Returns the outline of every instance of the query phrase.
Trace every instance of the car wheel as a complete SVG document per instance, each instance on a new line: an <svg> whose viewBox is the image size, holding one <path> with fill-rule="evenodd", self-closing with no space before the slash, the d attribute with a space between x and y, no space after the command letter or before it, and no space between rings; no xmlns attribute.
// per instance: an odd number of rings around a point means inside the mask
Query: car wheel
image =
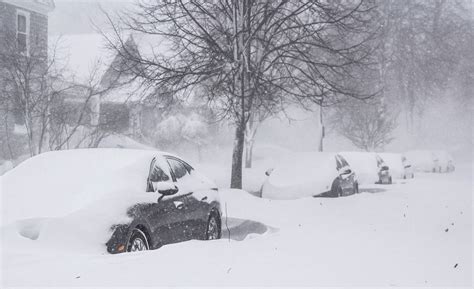
<svg viewBox="0 0 474 289"><path fill-rule="evenodd" d="M388 184L392 184L392 177L389 177L389 179Z"/></svg>
<svg viewBox="0 0 474 289"><path fill-rule="evenodd" d="M149 248L148 242L146 236L143 231L137 228L133 230L133 231L128 242L127 248L127 252L145 251L150 249Z"/></svg>
<svg viewBox="0 0 474 289"><path fill-rule="evenodd" d="M207 240L211 240L220 239L221 235L220 229L221 227L220 220L216 215L216 213L211 213L211 214L208 221L206 232L206 238Z"/></svg>

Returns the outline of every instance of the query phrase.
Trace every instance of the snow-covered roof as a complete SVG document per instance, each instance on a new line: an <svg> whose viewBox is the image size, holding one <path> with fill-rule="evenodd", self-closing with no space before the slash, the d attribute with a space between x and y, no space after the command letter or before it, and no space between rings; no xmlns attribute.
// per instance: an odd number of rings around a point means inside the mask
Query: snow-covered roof
<svg viewBox="0 0 474 289"><path fill-rule="evenodd" d="M108 48L108 42L102 34L96 33L90 34L81 34L54 36L49 37L50 47L57 47L50 52L55 51L60 65L67 67L67 71L66 75L71 81L87 85L91 82L99 83L106 74L113 73L112 65L118 56L115 52ZM162 36L134 33L124 37L127 41L131 40L143 57L151 59L158 55L166 55L170 49L170 45L169 41L164 41ZM115 102L120 103L141 101L148 93L147 88L143 87L138 79L130 82L110 90L101 99L106 102ZM114 41L112 37L110 40Z"/></svg>
<svg viewBox="0 0 474 289"><path fill-rule="evenodd" d="M140 80L136 79L136 80L118 87L108 90L105 94L101 96L101 102L124 103L131 103L142 102L146 97L149 91L147 86L142 85Z"/></svg>

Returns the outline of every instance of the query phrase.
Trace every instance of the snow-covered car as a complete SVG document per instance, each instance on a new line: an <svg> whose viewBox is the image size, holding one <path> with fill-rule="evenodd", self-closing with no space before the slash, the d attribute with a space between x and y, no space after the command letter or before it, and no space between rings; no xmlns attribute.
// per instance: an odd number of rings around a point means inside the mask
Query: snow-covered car
<svg viewBox="0 0 474 289"><path fill-rule="evenodd" d="M374 154L377 162L378 174L379 179L377 183L380 184L392 184L392 178L391 171L390 167L386 164L385 160L378 154Z"/></svg>
<svg viewBox="0 0 474 289"><path fill-rule="evenodd" d="M386 165L382 158L375 153L369 152L339 152L348 162L354 170L357 175L360 184L373 184L382 183L387 184L392 182L392 178L390 173L390 169L388 165Z"/></svg>
<svg viewBox="0 0 474 289"><path fill-rule="evenodd" d="M402 164L404 169L404 173L403 178L406 179L410 178L414 178L414 168L410 160L404 155L402 155Z"/></svg>
<svg viewBox="0 0 474 289"><path fill-rule="evenodd" d="M221 214L218 191L213 182L202 175L186 162L176 156L162 152L120 149L85 149L77 150L52 152L41 154L26 161L7 173L2 178L2 198L5 209L2 213L3 225L13 224L19 234L40 243L50 243L54 245L81 248L94 246L99 249L114 253L155 249L163 245L193 239L218 239L221 235Z"/></svg>
<svg viewBox="0 0 474 289"><path fill-rule="evenodd" d="M268 177L263 184L261 191L262 198L275 199L294 199L298 198L322 195L337 197L358 193L358 183L356 175L346 160L341 155L334 153L322 153L313 152L309 153L298 153L293 155L285 162L281 163L274 168L269 169L266 173Z"/></svg>
<svg viewBox="0 0 474 289"><path fill-rule="evenodd" d="M440 161L437 155L431 150L413 150L407 152L404 154L411 162L415 170L423 172L440 172L441 170Z"/></svg>
<svg viewBox="0 0 474 289"><path fill-rule="evenodd" d="M406 157L400 154L396 153L379 153L378 155L383 159L390 169L391 177L398 179L402 179L413 178L414 174L411 165Z"/></svg>
<svg viewBox="0 0 474 289"><path fill-rule="evenodd" d="M441 172L451 172L455 170L455 166L453 157L446 151L442 150L434 150L433 152L436 156L438 160L438 171Z"/></svg>

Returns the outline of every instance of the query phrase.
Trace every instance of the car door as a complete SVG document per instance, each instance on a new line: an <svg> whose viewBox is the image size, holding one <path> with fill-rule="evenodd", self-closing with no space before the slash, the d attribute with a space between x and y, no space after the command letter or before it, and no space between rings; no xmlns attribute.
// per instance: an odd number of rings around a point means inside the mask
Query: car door
<svg viewBox="0 0 474 289"><path fill-rule="evenodd" d="M179 190L176 193L168 196L157 194L157 202L152 205L148 214L149 222L153 232L152 235L162 243L164 244L180 242L184 240L185 236L183 232L185 227L184 217L186 213L184 203L185 196L184 192ZM150 166L149 176L147 180L147 191L156 191L155 184L159 182L176 182L168 163L160 156L154 158Z"/></svg>
<svg viewBox="0 0 474 289"><path fill-rule="evenodd" d="M208 184L207 184L195 174L195 170L187 163L175 157L168 157L167 160L169 163L175 177L179 190L182 190L185 195L184 203L186 215L184 217L185 227L184 229L185 239L190 240L188 239L200 238L199 233L205 232L205 227L207 223L207 214L210 209L210 203L209 205L211 189Z"/></svg>

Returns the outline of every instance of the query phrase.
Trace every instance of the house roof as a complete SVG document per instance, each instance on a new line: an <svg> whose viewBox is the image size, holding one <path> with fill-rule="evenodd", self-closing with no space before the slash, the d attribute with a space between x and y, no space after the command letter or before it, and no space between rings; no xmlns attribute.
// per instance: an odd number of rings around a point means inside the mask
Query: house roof
<svg viewBox="0 0 474 289"><path fill-rule="evenodd" d="M74 82L86 85L92 80L96 83L107 83L107 78L114 79L114 66L120 63L118 54L109 49L107 41L102 34L96 33L92 34L82 34L55 36L48 38L52 46L57 46L60 62L64 63L68 68L70 77ZM125 38L127 43L131 44L138 52L142 56L148 58L153 58L157 55L164 55L171 54L170 43L163 40L162 36L138 34L130 34ZM130 102L138 102L143 100L149 92L147 88L143 87L138 79L131 81L120 81L125 84L117 87L109 91L100 99L105 102L115 102L119 103Z"/></svg>

